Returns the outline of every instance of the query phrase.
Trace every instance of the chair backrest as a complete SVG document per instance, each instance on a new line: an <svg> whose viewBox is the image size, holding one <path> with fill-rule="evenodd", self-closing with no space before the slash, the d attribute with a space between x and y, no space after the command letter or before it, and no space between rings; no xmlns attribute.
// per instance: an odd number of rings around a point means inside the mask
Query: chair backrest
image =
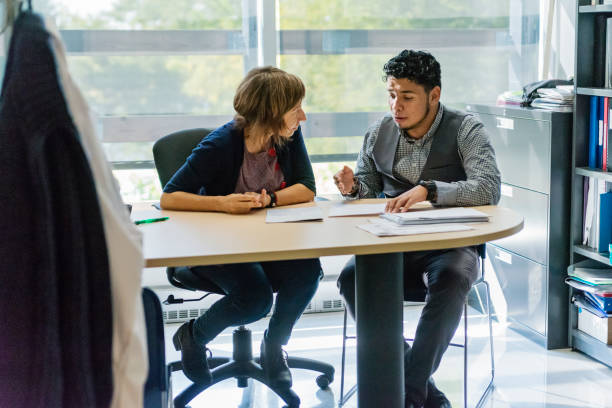
<svg viewBox="0 0 612 408"><path fill-rule="evenodd" d="M201 140L211 132L211 129L197 128L195 129L188 129L175 132L158 139L153 146L153 155L155 164L160 181L163 188L179 168L184 164L186 159Z"/></svg>
<svg viewBox="0 0 612 408"><path fill-rule="evenodd" d="M163 137L156 141L153 146L153 155L156 168L162 187L165 186L179 168L184 164L186 159L203 138L208 135L211 131L210 129L197 128L178 131ZM191 272L189 268L185 267L169 267L167 270L167 276L169 281L173 286L190 290L200 290L217 293L224 293L218 286L206 279L200 278Z"/></svg>

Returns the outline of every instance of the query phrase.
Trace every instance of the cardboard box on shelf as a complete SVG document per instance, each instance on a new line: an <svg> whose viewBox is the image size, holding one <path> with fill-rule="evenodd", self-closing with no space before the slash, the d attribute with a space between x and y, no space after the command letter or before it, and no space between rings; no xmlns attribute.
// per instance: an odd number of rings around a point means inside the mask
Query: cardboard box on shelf
<svg viewBox="0 0 612 408"><path fill-rule="evenodd" d="M578 315L578 330L584 332L608 345L612 345L612 317L606 318L601 318L583 309L580 309Z"/></svg>

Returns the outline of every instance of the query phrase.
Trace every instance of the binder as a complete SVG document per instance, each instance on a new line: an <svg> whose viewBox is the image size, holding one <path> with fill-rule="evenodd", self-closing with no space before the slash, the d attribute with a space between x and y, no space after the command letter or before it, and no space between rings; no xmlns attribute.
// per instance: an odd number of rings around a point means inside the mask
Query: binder
<svg viewBox="0 0 612 408"><path fill-rule="evenodd" d="M598 308L605 312L609 314L612 312L612 298L608 298L602 297L599 296L588 292L584 292L584 296L590 301L598 306Z"/></svg>
<svg viewBox="0 0 612 408"><path fill-rule="evenodd" d="M603 97L603 116L602 139L602 165L601 167L603 171L607 170L608 143L609 127L609 97Z"/></svg>
<svg viewBox="0 0 612 408"><path fill-rule="evenodd" d="M599 231L598 244L598 252L609 252L609 244L612 243L612 192L607 192L599 195L599 215L598 219L599 223L598 233Z"/></svg>
<svg viewBox="0 0 612 408"><path fill-rule="evenodd" d="M598 116L598 96L590 96L590 105L589 128L589 135L588 166L595 169L597 161L596 159L597 155L597 149L599 133Z"/></svg>
<svg viewBox="0 0 612 408"><path fill-rule="evenodd" d="M604 318L612 317L612 316L599 308L596 304L592 303L584 294L585 293L577 292L572 296L572 301L576 306L589 312L599 317Z"/></svg>
<svg viewBox="0 0 612 408"><path fill-rule="evenodd" d="M598 117L598 143L596 153L596 168L601 169L602 167L603 145L604 123L604 97L598 97L598 112L597 110Z"/></svg>
<svg viewBox="0 0 612 408"><path fill-rule="evenodd" d="M612 157L611 157L609 145L612 132L611 133L612 127L612 104L609 103L608 118L608 122L609 124L608 129L606 134L607 138L607 142L606 144L607 148L606 157L607 166L602 170L607 171L612 171ZM612 55L611 53L611 57L612 59ZM608 100L610 99L609 97Z"/></svg>

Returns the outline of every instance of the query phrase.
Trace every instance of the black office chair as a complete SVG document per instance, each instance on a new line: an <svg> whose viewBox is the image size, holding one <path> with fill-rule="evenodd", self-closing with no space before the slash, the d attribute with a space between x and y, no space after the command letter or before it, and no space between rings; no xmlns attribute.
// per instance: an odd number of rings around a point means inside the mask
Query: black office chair
<svg viewBox="0 0 612 408"><path fill-rule="evenodd" d="M253 358L251 336L251 332L242 325L233 332L233 354L232 359L215 357L208 359L209 365L212 370L213 381L209 384L192 384L174 399L175 408L184 408L189 401L206 389L219 382L232 377L237 379L238 387L247 387L248 378L254 379L266 385L271 389L291 407L298 407L300 402L299 398L291 389L274 387L269 384L259 364L259 358ZM190 129L173 133L156 141L153 147L153 155L160 182L163 187L182 165L193 149L211 131L206 129ZM174 286L188 290L209 292L206 296L213 293L225 295L225 292L211 281L203 279L192 273L188 267L168 267L167 272L168 280ZM322 389L326 389L334 378L334 369L332 365L314 360L296 357L289 357L287 361L290 368L313 370L323 373L316 378L317 385ZM175 362L170 365L172 371L182 370L181 362ZM166 302L173 303L180 303L184 300L170 296Z"/></svg>
<svg viewBox="0 0 612 408"><path fill-rule="evenodd" d="M488 317L490 350L491 372L490 379L485 389L482 393L476 405L476 408L481 407L489 393L494 389L494 377L495 373L494 358L491 303L489 283L484 278L485 270L486 244L482 244L478 246L478 252L481 259L481 273L479 277L472 286L471 291L476 293L476 296L481 304L482 308L486 307ZM347 312L345 307L343 322L343 338L341 364L340 395L338 406L341 407L357 392L357 385L354 385L344 394L344 381L346 346L346 340L356 338L347 334ZM463 348L464 360L463 374L464 378L463 385L463 398L464 408L467 408L468 392L468 307L469 296L464 305L464 340L463 344L450 342L450 346ZM480 297L479 292L475 289L481 284L484 285L486 295L483 303ZM407 341L414 341L410 337Z"/></svg>

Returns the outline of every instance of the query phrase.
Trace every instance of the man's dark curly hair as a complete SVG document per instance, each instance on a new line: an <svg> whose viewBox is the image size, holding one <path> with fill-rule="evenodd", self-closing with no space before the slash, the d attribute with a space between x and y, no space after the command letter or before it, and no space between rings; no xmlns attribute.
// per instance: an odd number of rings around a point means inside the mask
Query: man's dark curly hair
<svg viewBox="0 0 612 408"><path fill-rule="evenodd" d="M406 78L424 87L426 92L430 92L435 86L441 87L441 72L440 65L436 59L429 52L410 50L404 50L399 54L391 59L384 65L383 72L384 70L383 80L387 81L388 77L393 77L397 79L401 79Z"/></svg>

